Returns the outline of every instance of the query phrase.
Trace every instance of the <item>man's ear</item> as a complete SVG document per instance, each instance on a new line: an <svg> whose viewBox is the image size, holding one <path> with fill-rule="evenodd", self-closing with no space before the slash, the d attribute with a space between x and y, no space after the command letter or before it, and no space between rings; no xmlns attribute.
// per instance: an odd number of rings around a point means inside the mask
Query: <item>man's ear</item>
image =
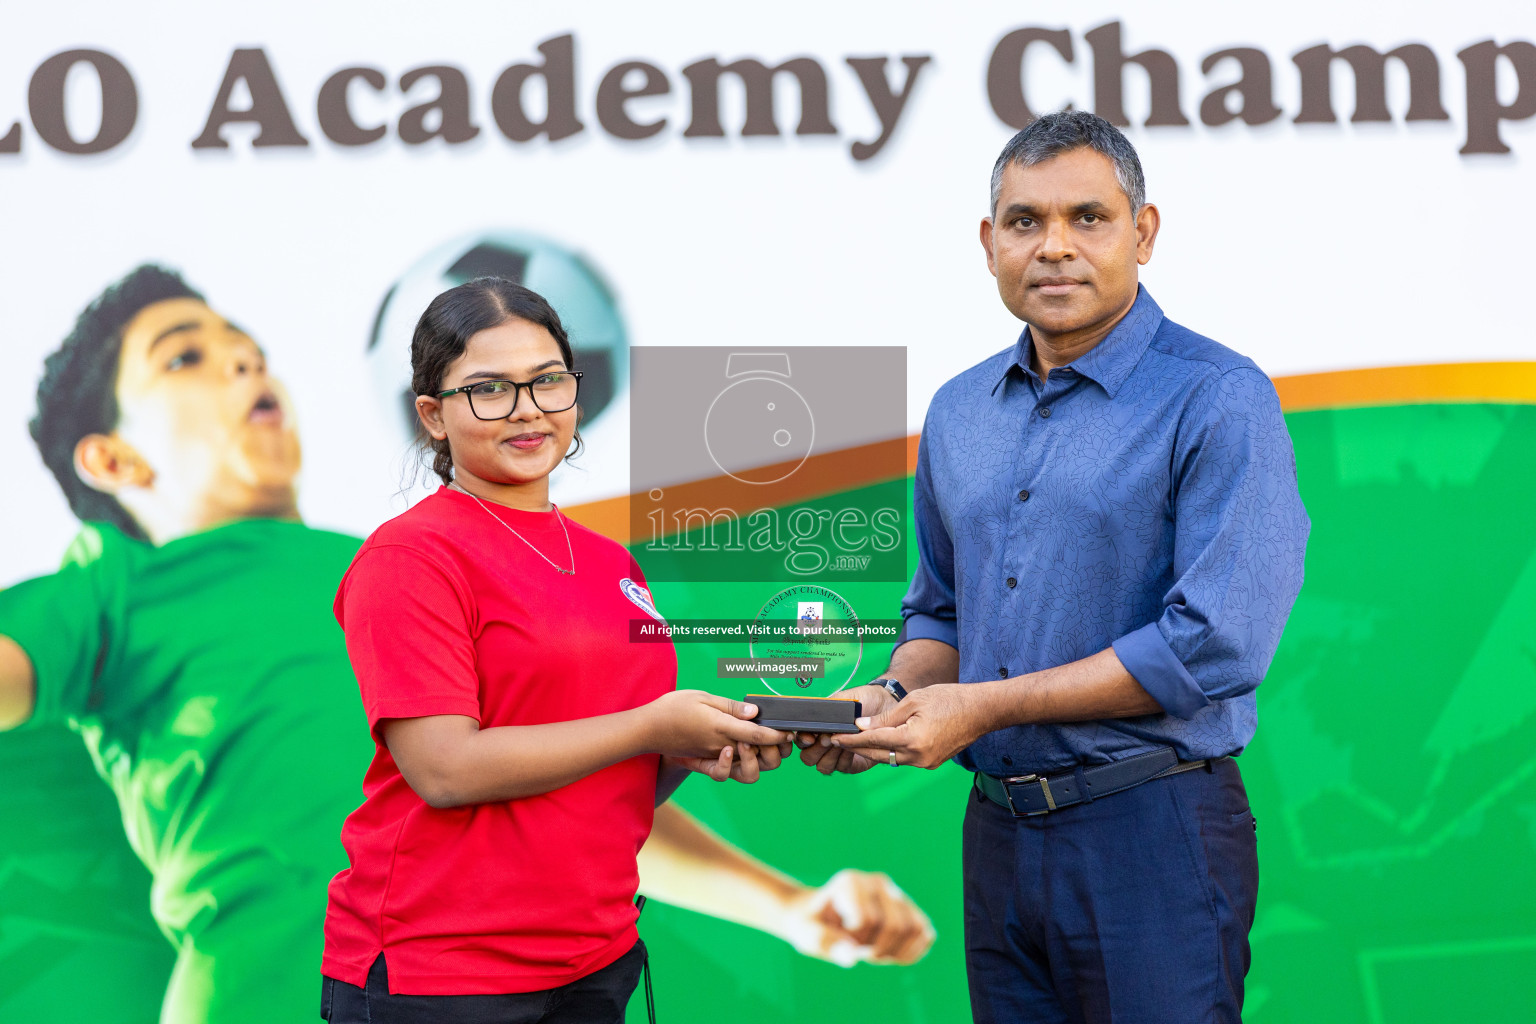
<svg viewBox="0 0 1536 1024"><path fill-rule="evenodd" d="M132 445L115 434L108 435L96 433L81 438L74 449L74 466L80 479L93 489L114 495L129 487L146 487L153 483L154 472Z"/></svg>
<svg viewBox="0 0 1536 1024"><path fill-rule="evenodd" d="M985 252L988 269L994 277L997 275L992 240L994 225L991 216L981 219L980 228L980 240Z"/></svg>
<svg viewBox="0 0 1536 1024"><path fill-rule="evenodd" d="M1150 261L1155 243L1160 227L1160 213L1155 205L1145 204L1138 213L1135 224L1138 238L1137 251L1137 262L1143 266Z"/></svg>
<svg viewBox="0 0 1536 1024"><path fill-rule="evenodd" d="M423 427L434 440L445 440L447 435L442 416L442 401L436 397L422 395L415 398L415 406L419 420Z"/></svg>

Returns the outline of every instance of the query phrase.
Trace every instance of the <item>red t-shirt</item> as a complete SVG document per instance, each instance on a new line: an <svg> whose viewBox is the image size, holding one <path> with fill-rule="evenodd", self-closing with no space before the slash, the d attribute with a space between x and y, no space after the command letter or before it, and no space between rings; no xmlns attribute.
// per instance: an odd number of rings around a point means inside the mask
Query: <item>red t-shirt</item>
<svg viewBox="0 0 1536 1024"><path fill-rule="evenodd" d="M483 728L574 720L635 708L675 688L676 658L670 643L628 643L628 621L653 612L641 575L627 550L566 519L577 574L564 576L506 528L510 526L560 566L570 567L558 513L531 513L488 504L489 512L464 493L442 488L368 537L341 584L335 605L377 747L364 781L365 803L346 819L341 836L352 865L330 882L323 973L360 987L380 951L387 955L391 993L431 995L512 993L556 988L604 968L636 942L637 855L651 827L659 760L654 754L628 759L545 795L434 810L409 787L383 742L378 724L384 719L450 714L475 717Z"/></svg>

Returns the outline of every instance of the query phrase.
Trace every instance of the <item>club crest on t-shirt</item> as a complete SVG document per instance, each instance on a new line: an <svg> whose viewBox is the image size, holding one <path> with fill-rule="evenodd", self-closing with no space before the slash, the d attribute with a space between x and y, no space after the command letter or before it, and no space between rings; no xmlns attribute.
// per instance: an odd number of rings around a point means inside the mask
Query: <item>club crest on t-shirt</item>
<svg viewBox="0 0 1536 1024"><path fill-rule="evenodd" d="M627 577L620 580L620 588L625 597L653 618L659 621L665 621L656 608L650 593L647 589Z"/></svg>

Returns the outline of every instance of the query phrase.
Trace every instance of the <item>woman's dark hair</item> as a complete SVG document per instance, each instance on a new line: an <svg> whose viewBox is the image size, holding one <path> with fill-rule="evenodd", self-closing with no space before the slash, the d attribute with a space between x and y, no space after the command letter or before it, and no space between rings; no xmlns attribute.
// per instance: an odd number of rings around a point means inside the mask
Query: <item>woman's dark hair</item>
<svg viewBox="0 0 1536 1024"><path fill-rule="evenodd" d="M432 300L416 325L411 345L412 389L417 396L434 396L441 391L448 366L464 353L472 335L513 320L522 320L545 328L555 341L568 369L575 369L572 347L558 314L544 298L528 288L502 277L480 277L445 291ZM452 459L448 439L436 440L421 430L421 444L433 453L432 470L446 484L452 481ZM581 453L583 442L578 429L575 433L575 447L565 458L572 459Z"/></svg>
<svg viewBox="0 0 1536 1024"><path fill-rule="evenodd" d="M28 426L45 464L56 478L74 514L82 520L110 522L132 538L146 539L144 531L112 495L99 491L82 481L75 469L74 452L79 441L90 434L109 434L117 427L120 414L116 389L124 328L144 309L158 302L176 298L204 299L174 272L150 263L137 267L98 295L81 314L60 348L47 357L36 395L37 409Z"/></svg>

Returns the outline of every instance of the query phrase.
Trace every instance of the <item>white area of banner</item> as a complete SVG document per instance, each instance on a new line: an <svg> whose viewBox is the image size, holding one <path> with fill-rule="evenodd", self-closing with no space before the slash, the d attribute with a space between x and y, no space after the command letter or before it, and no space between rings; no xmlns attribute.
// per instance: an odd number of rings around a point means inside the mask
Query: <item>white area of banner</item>
<svg viewBox="0 0 1536 1024"><path fill-rule="evenodd" d="M1 583L52 569L75 525L25 431L42 362L99 289L145 259L179 267L212 304L256 336L295 398L307 457L301 507L311 524L362 534L398 510L403 438L382 397L359 407L355 389L369 377L363 349L383 295L425 253L451 238L495 227L537 231L585 254L615 288L631 344L722 345L902 344L909 347L909 430L918 429L932 391L949 376L1012 342L1020 327L999 304L976 238L992 159L1011 133L989 106L985 71L999 38L1023 26L1070 30L1076 60L1068 65L1044 43L1029 48L1024 85L1036 109L1094 102L1088 30L1118 18L1127 54L1157 46L1176 58L1186 127L1130 128L1165 226L1143 279L1171 317L1252 356L1272 375L1411 363L1536 359L1536 329L1523 305L1531 285L1536 118L1503 123L1509 156L1458 156L1467 132L1466 70L1456 53L1474 42L1536 39L1528 2L1409 3L1380 8L1305 0L1285 5L1083 3L1060 11L1002 3L921 8L788 2L748 13L707 4L625 5L279 3L221 14L201 4L92 4L33 8L0 36L0 137L17 122L22 152L0 157L6 211L0 265L6 324L0 362ZM28 116L28 81L46 57L79 46L110 52L131 71L138 91L138 121L128 141L101 156L66 156L44 145ZM1447 121L1405 123L1408 76L1395 61L1386 71L1391 124L1350 124L1354 78L1342 61L1331 72L1337 124L1294 125L1301 89L1292 53L1322 43L1390 48L1417 41L1434 51ZM740 138L744 107L734 80L721 89L722 138L683 138L690 114L685 66L710 56L727 63L747 55L772 63L809 55L825 69L837 135L795 136L800 96L787 77L776 84L778 137ZM503 67L540 58L535 46L562 33L574 34L576 110L585 130L560 142L509 143L491 119L490 92ZM250 125L227 127L230 149L193 151L234 48L263 47L308 148L252 150ZM408 105L396 83L409 68L448 63L466 71L477 138L460 146L402 144L394 123ZM1200 98L1236 70L1200 71L1205 55L1243 45L1268 54L1280 118L1262 126L1200 124ZM555 497L566 505L624 492L628 427L623 396L587 430L585 470L561 470ZM895 79L901 55L930 55L892 137L874 160L854 161L849 146L876 137L880 125L846 57L885 56ZM631 102L636 120L667 120L656 136L636 143L612 138L593 111L599 81L614 64L644 59L665 73L671 92ZM317 93L335 70L366 65L383 71L386 89L352 88L356 120L388 128L383 141L350 149L328 142L316 122ZM89 135L96 116L89 72L77 67L67 86L77 136ZM1132 65L1123 72L1126 113L1139 126L1150 108L1145 74ZM1500 65L1499 99L1513 101L1515 76Z"/></svg>

